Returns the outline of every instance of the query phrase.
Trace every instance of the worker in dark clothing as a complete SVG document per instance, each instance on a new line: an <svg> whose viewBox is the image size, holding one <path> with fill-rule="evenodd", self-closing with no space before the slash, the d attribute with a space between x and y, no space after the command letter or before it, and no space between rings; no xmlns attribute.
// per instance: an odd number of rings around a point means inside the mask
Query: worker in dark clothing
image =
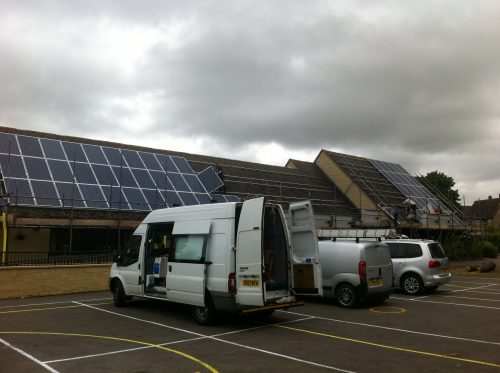
<svg viewBox="0 0 500 373"><path fill-rule="evenodd" d="M214 169L218 176L222 182L223 184L219 189L220 192L224 193L226 192L226 188L224 182L224 174L222 169L220 165L216 165Z"/></svg>

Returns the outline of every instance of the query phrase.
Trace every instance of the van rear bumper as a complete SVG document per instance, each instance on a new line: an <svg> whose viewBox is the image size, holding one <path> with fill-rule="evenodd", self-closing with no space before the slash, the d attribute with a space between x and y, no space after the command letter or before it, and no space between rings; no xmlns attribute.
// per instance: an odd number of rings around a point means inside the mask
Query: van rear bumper
<svg viewBox="0 0 500 373"><path fill-rule="evenodd" d="M306 303L302 301L293 301L295 302L290 302L286 303L269 305L257 307L250 308L246 308L239 311L242 313L246 313L263 311L281 309L287 309L291 307L302 306Z"/></svg>
<svg viewBox="0 0 500 373"><path fill-rule="evenodd" d="M393 291L392 284L388 285L384 285L379 287L368 287L366 282L362 282L357 288L359 300L362 301L366 301L376 299L384 298L389 296Z"/></svg>

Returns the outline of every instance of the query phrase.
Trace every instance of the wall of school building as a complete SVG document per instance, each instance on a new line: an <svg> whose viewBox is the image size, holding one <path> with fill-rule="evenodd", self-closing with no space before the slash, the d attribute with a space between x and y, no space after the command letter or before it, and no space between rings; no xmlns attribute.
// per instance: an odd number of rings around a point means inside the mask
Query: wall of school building
<svg viewBox="0 0 500 373"><path fill-rule="evenodd" d="M22 267L11 266L0 267L0 299L40 296L75 293L107 290L110 270L110 264L103 264L101 265L89 265Z"/></svg>

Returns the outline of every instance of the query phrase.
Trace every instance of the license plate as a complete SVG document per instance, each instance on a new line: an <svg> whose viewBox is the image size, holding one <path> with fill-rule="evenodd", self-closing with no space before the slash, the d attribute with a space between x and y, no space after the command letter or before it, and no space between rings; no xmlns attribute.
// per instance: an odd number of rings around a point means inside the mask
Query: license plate
<svg viewBox="0 0 500 373"><path fill-rule="evenodd" d="M370 287L381 286L383 283L382 279L378 278L373 278L375 279L369 279L368 284Z"/></svg>
<svg viewBox="0 0 500 373"><path fill-rule="evenodd" d="M442 271L444 273L449 273L449 269L447 268L443 268Z"/></svg>
<svg viewBox="0 0 500 373"><path fill-rule="evenodd" d="M258 287L260 283L260 281L258 280L242 280L242 286L253 287Z"/></svg>

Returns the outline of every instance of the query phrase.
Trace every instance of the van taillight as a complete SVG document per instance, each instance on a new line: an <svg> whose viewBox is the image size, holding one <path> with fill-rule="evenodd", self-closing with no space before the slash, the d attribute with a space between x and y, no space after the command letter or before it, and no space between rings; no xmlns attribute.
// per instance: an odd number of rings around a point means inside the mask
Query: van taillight
<svg viewBox="0 0 500 373"><path fill-rule="evenodd" d="M429 260L428 267L431 268L437 268L441 267L441 263L439 261L433 260Z"/></svg>
<svg viewBox="0 0 500 373"><path fill-rule="evenodd" d="M359 276L361 281L366 281L366 263L365 261L361 261L360 263L359 261Z"/></svg>
<svg viewBox="0 0 500 373"><path fill-rule="evenodd" d="M228 292L231 293L236 293L236 282L235 273L230 273L228 277Z"/></svg>

